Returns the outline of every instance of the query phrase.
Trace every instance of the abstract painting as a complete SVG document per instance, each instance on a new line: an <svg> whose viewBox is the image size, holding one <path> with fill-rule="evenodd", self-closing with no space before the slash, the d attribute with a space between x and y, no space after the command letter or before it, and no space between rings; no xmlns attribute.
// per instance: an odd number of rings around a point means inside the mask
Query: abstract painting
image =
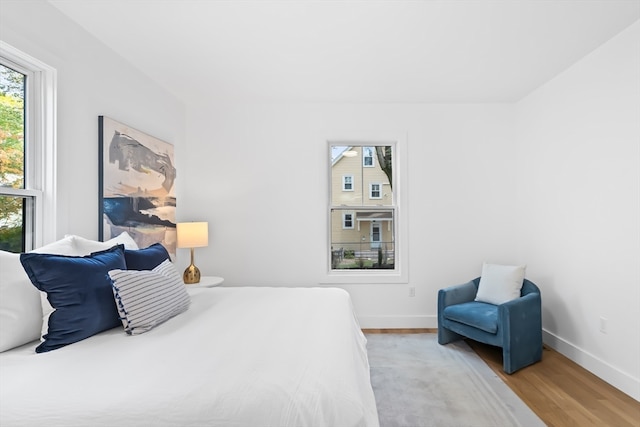
<svg viewBox="0 0 640 427"><path fill-rule="evenodd" d="M175 186L176 173L173 145L151 136L107 117L99 116L99 235L100 241L105 241L120 234L124 231L128 232L141 249L155 243L161 243L167 250L173 259L175 259L177 237L175 214L176 207Z"/></svg>

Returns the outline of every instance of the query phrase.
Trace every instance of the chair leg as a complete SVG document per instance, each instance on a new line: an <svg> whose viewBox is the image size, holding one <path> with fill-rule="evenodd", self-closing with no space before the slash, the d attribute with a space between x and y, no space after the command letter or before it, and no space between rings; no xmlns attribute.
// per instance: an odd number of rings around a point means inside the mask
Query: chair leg
<svg viewBox="0 0 640 427"><path fill-rule="evenodd" d="M535 349L523 347L519 352L517 348L509 348L505 345L503 348L503 371L508 374L512 374L518 370L537 362L541 360L542 356L542 346L540 343L539 348L536 347Z"/></svg>
<svg viewBox="0 0 640 427"><path fill-rule="evenodd" d="M520 368L516 366L515 367L513 362L512 355L507 346L503 346L502 348L503 352L503 371L508 374L511 374Z"/></svg>
<svg viewBox="0 0 640 427"><path fill-rule="evenodd" d="M442 345L446 344L463 339L464 337L446 328L439 325L438 330L438 343Z"/></svg>

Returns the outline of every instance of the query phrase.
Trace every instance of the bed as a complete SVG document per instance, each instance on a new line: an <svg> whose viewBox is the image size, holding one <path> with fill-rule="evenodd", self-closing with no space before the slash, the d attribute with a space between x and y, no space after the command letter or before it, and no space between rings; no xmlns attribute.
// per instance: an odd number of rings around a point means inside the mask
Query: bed
<svg viewBox="0 0 640 427"><path fill-rule="evenodd" d="M34 351L38 340L0 353L0 425L4 427L45 425L50 426L308 426L378 426L378 416L370 378L365 338L358 325L348 292L337 288L219 287L215 288L187 288L190 305L187 310L141 335L127 335L121 327L113 328L61 348L39 354Z"/></svg>

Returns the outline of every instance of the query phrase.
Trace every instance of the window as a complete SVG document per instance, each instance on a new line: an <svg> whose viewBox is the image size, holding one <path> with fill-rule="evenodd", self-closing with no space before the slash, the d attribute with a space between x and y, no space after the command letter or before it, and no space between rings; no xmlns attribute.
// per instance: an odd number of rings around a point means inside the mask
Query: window
<svg viewBox="0 0 640 427"><path fill-rule="evenodd" d="M375 147L364 147L362 148L363 156L363 167L375 167L374 160L374 155Z"/></svg>
<svg viewBox="0 0 640 427"><path fill-rule="evenodd" d="M351 213L343 213L343 229L353 229L353 214Z"/></svg>
<svg viewBox="0 0 640 427"><path fill-rule="evenodd" d="M55 177L55 151L54 140L55 70L0 41L0 249L15 252L27 251L55 238L55 210L54 199Z"/></svg>
<svg viewBox="0 0 640 427"><path fill-rule="evenodd" d="M330 235L330 259L331 271L365 271L378 270L395 271L397 259L395 219L397 215L397 208L394 195L396 190L393 185L395 170L395 144L371 146L370 142L366 144L358 144L345 145L331 144L331 183L332 193L329 197ZM344 192L347 181L345 177L350 177L349 183L350 187L349 193ZM383 186L390 189L383 192ZM341 185L343 191L339 191Z"/></svg>
<svg viewBox="0 0 640 427"><path fill-rule="evenodd" d="M353 175L345 175L347 176L343 176L343 191L353 191Z"/></svg>
<svg viewBox="0 0 640 427"><path fill-rule="evenodd" d="M369 189L369 195L370 199L380 199L382 198L382 194L381 190L382 184L378 183L371 183Z"/></svg>

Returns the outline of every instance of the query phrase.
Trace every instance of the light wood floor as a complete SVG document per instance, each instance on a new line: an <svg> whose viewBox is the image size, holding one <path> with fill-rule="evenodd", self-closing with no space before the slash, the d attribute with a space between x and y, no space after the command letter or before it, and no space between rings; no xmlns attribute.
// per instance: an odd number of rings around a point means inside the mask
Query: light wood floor
<svg viewBox="0 0 640 427"><path fill-rule="evenodd" d="M499 348L468 340L468 344L515 393L550 427L576 426L621 427L633 426L640 427L640 403L597 377L556 351L545 346L542 361L509 375L502 372L502 352ZM437 333L437 329L365 329L365 333Z"/></svg>

